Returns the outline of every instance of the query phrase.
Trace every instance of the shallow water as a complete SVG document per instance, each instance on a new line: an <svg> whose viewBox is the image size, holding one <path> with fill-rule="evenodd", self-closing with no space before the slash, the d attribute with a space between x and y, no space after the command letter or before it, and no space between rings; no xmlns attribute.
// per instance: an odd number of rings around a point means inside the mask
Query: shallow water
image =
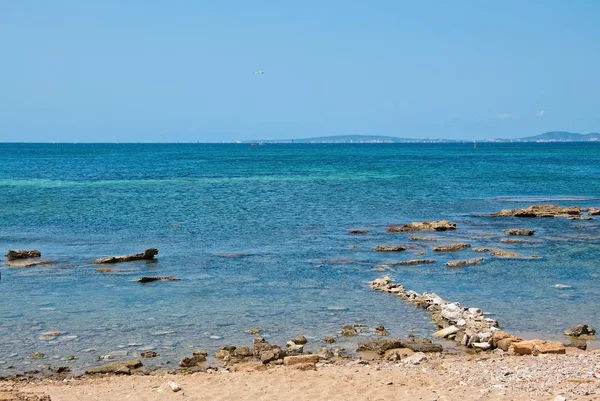
<svg viewBox="0 0 600 401"><path fill-rule="evenodd" d="M300 332L315 340L357 320L371 328L382 324L394 335L428 335L434 329L427 314L398 299L370 290L367 282L386 273L415 291L434 291L446 299L481 308L497 317L502 327L513 332L535 332L556 337L568 326L583 322L600 327L600 223L595 220L489 218L486 213L548 201L563 205L600 206L600 144L480 144L476 150L469 144L296 145L116 144L0 144L0 249L38 249L54 264L23 269L2 267L0 285L0 371L8 373L58 361L68 355L77 355L74 367L94 364L96 357L124 349L136 357L141 349L156 349L161 356L149 364L172 363L195 347L213 351L223 343L251 343L248 328L263 327L268 340L282 344ZM439 238L398 255L373 252L374 244L411 242L405 234L386 234L387 224L442 218L457 222L459 229L452 233L422 233ZM435 244L461 240L479 246L519 251L523 256L540 256L534 260L501 260L467 250L443 255L430 250ZM134 262L116 265L113 273L99 273L90 262L95 257L139 252L148 247L160 248L156 263ZM532 244L501 244L503 227L535 228ZM436 265L393 266L383 273L374 270L384 262L422 257L437 259ZM445 260L485 256L485 263L458 269L445 268ZM182 281L139 284L133 280L145 275L176 275ZM41 332L58 331L65 333L54 340L38 340ZM368 236L348 235L351 228L369 229ZM26 357L36 350L48 356L38 361ZM573 288L555 289L560 282Z"/></svg>

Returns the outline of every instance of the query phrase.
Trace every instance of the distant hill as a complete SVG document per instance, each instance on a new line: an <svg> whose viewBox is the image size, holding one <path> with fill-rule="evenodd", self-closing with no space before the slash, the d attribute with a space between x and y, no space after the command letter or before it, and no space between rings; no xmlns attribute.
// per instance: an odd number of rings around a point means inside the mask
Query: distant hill
<svg viewBox="0 0 600 401"><path fill-rule="evenodd" d="M520 137L519 141L533 142L579 142L596 141L600 141L600 134L598 133L583 134L558 131L554 132L548 132L534 136L521 138Z"/></svg>

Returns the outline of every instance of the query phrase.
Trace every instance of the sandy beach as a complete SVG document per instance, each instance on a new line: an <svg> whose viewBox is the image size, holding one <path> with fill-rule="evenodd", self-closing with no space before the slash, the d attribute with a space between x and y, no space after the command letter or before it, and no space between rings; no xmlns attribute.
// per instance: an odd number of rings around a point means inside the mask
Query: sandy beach
<svg viewBox="0 0 600 401"><path fill-rule="evenodd" d="M90 400L260 400L421 400L429 401L472 400L563 400L598 400L600 396L600 351L582 351L572 348L564 355L519 356L492 354L464 355L428 354L427 359L419 363L404 361L395 362L358 360L329 363L319 363L313 368L304 371L293 366L266 367L259 363L238 364L230 368L190 374L155 372L148 375L89 377L27 381L11 380L0 383L0 400L48 400L57 401ZM181 389L173 392L168 382L176 383Z"/></svg>

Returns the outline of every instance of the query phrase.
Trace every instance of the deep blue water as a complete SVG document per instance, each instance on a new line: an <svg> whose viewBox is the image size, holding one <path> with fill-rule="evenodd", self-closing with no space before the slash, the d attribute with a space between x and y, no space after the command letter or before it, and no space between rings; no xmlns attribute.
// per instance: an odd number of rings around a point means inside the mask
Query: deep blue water
<svg viewBox="0 0 600 401"><path fill-rule="evenodd" d="M121 349L136 357L141 349L154 348L162 357L147 363L174 362L194 348L213 350L223 343L251 343L247 328L262 327L270 341L283 343L300 332L313 339L309 344L316 349L321 337L359 319L370 328L382 324L394 335L404 335L411 330L426 336L434 330L427 314L398 299L370 290L367 282L386 273L415 291L434 291L445 299L483 308L497 318L503 328L519 333L533 332L556 337L567 327L583 321L600 328L600 220L537 219L491 218L484 215L502 209L549 202L563 205L600 206L600 144L484 144L474 149L472 144L282 145L200 144L0 144L0 250L37 248L54 264L24 269L2 267L0 285L0 372L26 370L41 364L56 364L67 355L77 355L74 366L92 365L97 357ZM537 255L538 260L499 260L467 250L451 255L433 254L429 241L396 256L372 251L375 244L410 242L405 234L386 234L387 224L443 218L457 222L459 229L452 233L435 233L439 243L463 240L477 246L514 250L526 256ZM161 250L156 263L116 264L114 273L99 273L91 262L94 257L140 252L150 246ZM506 227L534 228L536 244L500 244ZM395 267L384 273L375 271L383 262L421 257L437 259L433 265ZM445 260L484 256L486 263L461 269L446 269ZM133 280L144 275L175 275L183 280L140 285ZM57 330L65 333L54 341L38 340L40 333ZM353 228L369 229L370 236L351 236L346 232ZM26 357L36 350L48 355L46 359L32 361ZM573 288L559 290L552 286L559 283Z"/></svg>

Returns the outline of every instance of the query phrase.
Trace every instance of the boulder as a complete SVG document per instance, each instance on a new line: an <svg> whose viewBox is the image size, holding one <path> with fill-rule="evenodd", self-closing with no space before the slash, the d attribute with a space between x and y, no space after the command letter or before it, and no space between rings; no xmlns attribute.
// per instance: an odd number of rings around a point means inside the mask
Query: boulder
<svg viewBox="0 0 600 401"><path fill-rule="evenodd" d="M236 349L236 347L234 346L228 345L224 345L216 351L215 356L216 359L220 359L226 361L228 361L231 357L231 356Z"/></svg>
<svg viewBox="0 0 600 401"><path fill-rule="evenodd" d="M279 346L275 345L271 345L269 346L263 347L259 354L259 357L262 363L265 364L281 359L285 358L285 353Z"/></svg>
<svg viewBox="0 0 600 401"><path fill-rule="evenodd" d="M437 246L432 249L437 252L452 252L457 251L468 248L472 245L465 243L455 243L451 244Z"/></svg>
<svg viewBox="0 0 600 401"><path fill-rule="evenodd" d="M482 262L485 260L482 258L471 258L473 259L457 260L453 260L446 262L446 266L449 267L460 267L464 266L477 264Z"/></svg>
<svg viewBox="0 0 600 401"><path fill-rule="evenodd" d="M555 341L550 341L535 339L537 340L532 340L516 342L512 343L509 348L509 351L513 352L519 355L527 355L550 354L564 354L566 351L565 346L561 342Z"/></svg>
<svg viewBox="0 0 600 401"><path fill-rule="evenodd" d="M600 216L600 208L589 208L587 211L588 215L591 216Z"/></svg>
<svg viewBox="0 0 600 401"><path fill-rule="evenodd" d="M341 328L341 335L347 337L359 335L355 327L351 326L345 326Z"/></svg>
<svg viewBox="0 0 600 401"><path fill-rule="evenodd" d="M305 355L287 356L283 358L283 364L286 366L290 366L300 364L308 364L306 363L314 364L318 362L320 358L319 355L312 354L309 354Z"/></svg>
<svg viewBox="0 0 600 401"><path fill-rule="evenodd" d="M120 374L131 375L132 371L139 368L143 366L142 362L139 360L128 360L122 361L114 362L99 366L88 368L84 373L92 375L95 374Z"/></svg>
<svg viewBox="0 0 600 401"><path fill-rule="evenodd" d="M407 248L401 245L375 245L374 249L379 252L398 252L405 251Z"/></svg>
<svg viewBox="0 0 600 401"><path fill-rule="evenodd" d="M307 342L307 340L305 336L303 335L298 335L292 340L295 344L302 345L306 344Z"/></svg>
<svg viewBox="0 0 600 401"><path fill-rule="evenodd" d="M99 258L92 261L94 264L115 263L132 261L143 260L153 260L155 256L159 253L157 248L148 248L144 252L136 254L117 256Z"/></svg>
<svg viewBox="0 0 600 401"><path fill-rule="evenodd" d="M520 228L513 228L509 229L504 229L503 232L508 235L519 236L530 236L534 234L535 230L524 229Z"/></svg>
<svg viewBox="0 0 600 401"><path fill-rule="evenodd" d="M336 343L335 342L338 336L334 335L327 335L321 340L324 342L328 344Z"/></svg>
<svg viewBox="0 0 600 401"><path fill-rule="evenodd" d="M37 258L41 257L41 252L38 250L8 250L7 254L5 254L5 256L9 261L18 259L22 259Z"/></svg>
<svg viewBox="0 0 600 401"><path fill-rule="evenodd" d="M579 324L572 327L565 330L564 329L564 334L565 336L574 337L578 337L584 335L594 335L596 334L596 330L586 324Z"/></svg>
<svg viewBox="0 0 600 401"><path fill-rule="evenodd" d="M497 217L515 217L528 218L547 217L566 217L581 216L582 210L578 206L566 207L561 207L557 205L547 204L542 205L533 205L526 208L518 209L506 209L496 213L494 213L490 216Z"/></svg>
<svg viewBox="0 0 600 401"><path fill-rule="evenodd" d="M145 276L136 280L137 282L142 283L147 283L157 281L176 281L180 280L180 279L174 276Z"/></svg>
<svg viewBox="0 0 600 401"><path fill-rule="evenodd" d="M441 220L439 221L432 221L414 222L404 225L396 225L388 227L388 232L393 233L401 232L422 231L437 231L456 230L456 223L451 222L446 220Z"/></svg>
<svg viewBox="0 0 600 401"><path fill-rule="evenodd" d="M411 350L407 348L395 348L397 349L392 349L385 351L383 359L390 361L398 361L407 357L414 354L414 351Z"/></svg>
<svg viewBox="0 0 600 401"><path fill-rule="evenodd" d="M375 333L375 334L383 336L388 336L389 334L387 330L386 330L384 326L380 325L381 326L377 326L374 331Z"/></svg>

